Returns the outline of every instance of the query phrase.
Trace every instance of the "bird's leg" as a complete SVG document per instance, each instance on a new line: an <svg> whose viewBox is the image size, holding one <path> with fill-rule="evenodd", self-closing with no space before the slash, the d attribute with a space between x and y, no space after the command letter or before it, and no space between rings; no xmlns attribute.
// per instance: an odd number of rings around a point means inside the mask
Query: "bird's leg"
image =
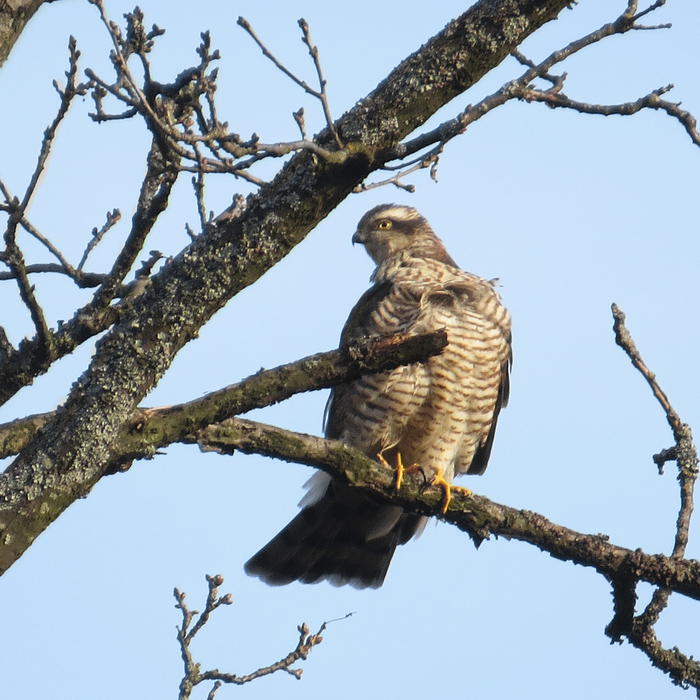
<svg viewBox="0 0 700 700"><path fill-rule="evenodd" d="M443 488L444 492L443 502L441 510L442 515L446 513L452 497L452 491L457 491L465 495L471 495L471 491L463 487L451 485L448 481L446 481L442 470L438 468L430 483L439 486Z"/></svg>
<svg viewBox="0 0 700 700"><path fill-rule="evenodd" d="M394 487L397 492L401 487L405 473L411 473L419 470L418 465L414 464L409 467L405 467L402 460L401 453L397 451L396 456L396 464L395 468L391 466L383 456L381 452L377 454L377 458L380 463L385 466L395 470L395 476Z"/></svg>

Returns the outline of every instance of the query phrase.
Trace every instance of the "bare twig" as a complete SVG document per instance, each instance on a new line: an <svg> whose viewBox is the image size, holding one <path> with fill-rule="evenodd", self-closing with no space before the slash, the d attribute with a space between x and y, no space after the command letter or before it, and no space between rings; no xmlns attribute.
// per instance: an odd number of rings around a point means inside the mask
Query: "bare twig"
<svg viewBox="0 0 700 700"><path fill-rule="evenodd" d="M69 277L81 288L95 287L105 282L107 275L96 273L85 273L82 268L90 252L108 229L118 221L121 216L117 209L107 215L107 222L100 231L93 229L93 238L88 246L78 267L74 268L49 239L39 232L25 217L21 217L19 222L22 228L39 241L58 259L59 263L43 263L25 264L24 269L25 274L44 273L59 273ZM0 272L0 280L19 279L15 271L9 272ZM0 189L7 190L0 182ZM11 205L6 205L7 210L12 209Z"/></svg>
<svg viewBox="0 0 700 700"><path fill-rule="evenodd" d="M319 82L320 90L316 95L321 102L326 120L327 126L333 137L339 149L343 150L343 144L339 137L332 118L327 98L326 86L327 82L323 76L319 55L318 47L314 45L311 40L309 26L305 19L302 18L297 21L303 33L303 40L306 45L313 60Z"/></svg>
<svg viewBox="0 0 700 700"><path fill-rule="evenodd" d="M48 326L41 306L36 298L35 291L29 280L25 260L16 240L16 226L22 218L21 205L14 199L15 207L10 215L7 229L4 236L5 248L0 254L0 261L5 263L10 268L11 278L17 281L20 297L27 308L36 330L36 336L40 346L42 355L50 362L54 357L54 343L52 334Z"/></svg>
<svg viewBox="0 0 700 700"><path fill-rule="evenodd" d="M92 233L92 237L85 250L78 266L77 265L77 270L81 272L90 254L103 238L106 233L121 219L121 213L119 209L115 209L111 212L107 212L105 224L99 229L94 226Z"/></svg>
<svg viewBox="0 0 700 700"><path fill-rule="evenodd" d="M649 385L655 397L662 407L675 436L679 437L682 432L683 424L679 417L670 404L668 398L656 381L656 376L648 368L643 361L625 325L625 315L616 304L612 304L612 310L614 321L613 327L615 334L616 343L624 350L637 370L641 373Z"/></svg>
<svg viewBox="0 0 700 700"><path fill-rule="evenodd" d="M415 192L415 185L403 183L400 179L406 176L421 169L430 168L431 179L436 180L436 170L440 154L444 148L443 143L439 145L424 155L409 163L403 163L398 166L385 166L381 170L399 170L396 174L389 178L383 180L370 183L363 183L355 188L354 192L362 192L387 185L392 184L399 188L411 193Z"/></svg>
<svg viewBox="0 0 700 700"><path fill-rule="evenodd" d="M41 243L56 257L61 265L69 276L74 277L75 275L75 270L57 248L44 236L24 217L22 217L20 224L29 234Z"/></svg>
<svg viewBox="0 0 700 700"><path fill-rule="evenodd" d="M19 216L24 216L35 193L47 164L56 136L59 127L68 112L73 100L78 96L86 94L88 86L77 82L78 68L78 62L80 55L75 38L70 36L69 45L69 70L65 73L67 80L66 87L62 90L55 80L53 85L60 97L60 105L56 116L45 132L36 167L18 210Z"/></svg>
<svg viewBox="0 0 700 700"><path fill-rule="evenodd" d="M216 681L207 697L212 698L222 684L242 685L279 671L285 671L299 680L302 674L302 669L291 668L293 664L300 660L306 660L311 649L322 642L322 634L328 623L323 623L316 634L310 634L307 626L303 623L298 627L299 639L295 648L283 658L276 662L243 676L221 672L216 669L200 673L200 664L194 662L190 648L191 643L196 635L208 621L212 612L222 605L232 605L231 594L218 597L218 588L224 581L223 577L206 575L209 589L204 612L200 614L196 611L190 611L185 602L185 593L175 589L176 607L182 611L183 620L177 634L185 669L185 674L180 684L179 695L180 700L188 700L194 687L203 682ZM191 628L192 622L199 616Z"/></svg>
<svg viewBox="0 0 700 700"><path fill-rule="evenodd" d="M87 288L99 286L105 281L107 275L96 273L88 273L76 270L69 266L67 269L65 265L56 263L36 263L24 265L26 274L46 273L58 273L69 277L81 288ZM0 280L18 279L14 272L0 272Z"/></svg>
<svg viewBox="0 0 700 700"><path fill-rule="evenodd" d="M672 556L679 558L684 556L689 536L690 521L693 510L693 497L694 487L698 474L698 454L693 442L691 428L682 421L671 405L667 396L658 384L655 374L651 372L643 361L639 352L625 325L625 315L616 304L612 304L616 342L625 352L635 367L647 381L655 397L663 409L674 436L675 446L669 450L664 450L663 461L656 455L655 460L661 469L665 460L673 459L677 462L679 470L679 480L681 491L681 506L677 523L677 531Z"/></svg>
<svg viewBox="0 0 700 700"><path fill-rule="evenodd" d="M253 39L267 58L281 71L309 94L316 98L321 102L328 127L339 149L343 149L343 145L335 128L328 104L326 90L326 82L323 76L319 58L318 48L311 42L308 23L302 18L298 22L303 34L303 40L313 60L320 86L320 90L315 90L288 69L271 53L257 35L248 21L244 17L239 17L237 22Z"/></svg>
<svg viewBox="0 0 700 700"><path fill-rule="evenodd" d="M526 90L522 95L522 99L531 102L542 102L553 108L558 107L572 109L581 113L607 116L614 115L633 115L645 109L660 110L675 118L681 123L692 140L696 145L700 146L700 134L697 130L697 123L695 119L689 112L680 109L680 105L660 99L660 96L670 91L674 86L670 84L659 88L633 102L610 105L603 105L586 103L573 100L561 93L531 89Z"/></svg>

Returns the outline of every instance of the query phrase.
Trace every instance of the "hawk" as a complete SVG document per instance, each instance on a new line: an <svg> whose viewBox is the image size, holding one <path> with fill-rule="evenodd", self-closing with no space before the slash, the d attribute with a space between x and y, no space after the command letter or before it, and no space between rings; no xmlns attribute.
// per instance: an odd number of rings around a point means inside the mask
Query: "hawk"
<svg viewBox="0 0 700 700"><path fill-rule="evenodd" d="M510 319L492 283L458 268L424 217L411 207L388 204L373 208L361 218L352 241L363 244L377 266L371 278L373 285L357 302L342 331L341 347L361 337L400 333L417 334L446 329L449 343L443 353L421 362L360 378L332 390L326 410L325 437L337 439L373 458L419 467L424 473L449 484L455 474L483 474L489 460L499 411L508 402L511 355ZM244 566L247 573L275 586L292 582L315 583L325 580L336 586L349 584L357 588L381 587L397 544L404 544L424 528L427 518L377 500L319 471L307 482L308 492L299 504L303 510Z"/></svg>

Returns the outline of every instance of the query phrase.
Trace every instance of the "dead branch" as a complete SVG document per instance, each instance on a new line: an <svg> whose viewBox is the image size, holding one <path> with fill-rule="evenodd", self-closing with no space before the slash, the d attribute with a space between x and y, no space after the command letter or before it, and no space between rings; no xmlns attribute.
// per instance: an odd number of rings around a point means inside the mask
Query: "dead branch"
<svg viewBox="0 0 700 700"><path fill-rule="evenodd" d="M665 649L657 638L654 628L667 604L672 590L667 587L660 587L654 593L650 602L642 613L635 617L636 580L630 578L625 584L614 587L615 616L606 629L606 633L614 642L621 642L623 636L648 656L653 665L667 673L676 684L686 687L690 686L700 689L700 664L677 649ZM620 346L649 385L654 396L662 407L673 433L675 444L673 448L664 451L663 459L655 454L654 458L662 474L664 461L675 460L678 466L678 479L680 487L680 507L676 527L676 534L671 559L681 561L685 555L694 503L694 487L698 472L698 458L690 427L682 422L656 378L644 362L625 324L625 314L613 303L612 310L614 321L613 327L616 343Z"/></svg>

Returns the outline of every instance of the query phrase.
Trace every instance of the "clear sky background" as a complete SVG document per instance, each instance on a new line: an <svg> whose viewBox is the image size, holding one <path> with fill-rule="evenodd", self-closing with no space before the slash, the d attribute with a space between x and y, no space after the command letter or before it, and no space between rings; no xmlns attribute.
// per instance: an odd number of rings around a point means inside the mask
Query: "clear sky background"
<svg viewBox="0 0 700 700"><path fill-rule="evenodd" d="M435 184L425 172L411 176L416 194L387 187L349 197L281 263L228 304L183 351L145 405L185 402L265 368L335 347L349 310L368 284L373 263L349 240L362 213L382 201L411 204L425 215L461 267L487 278L500 277L502 297L513 315L514 355L511 404L503 413L487 474L459 482L498 502L536 512L583 533L606 533L614 543L651 552L670 552L679 504L674 464L659 477L651 456L673 442L663 413L612 337L610 304L619 303L640 350L681 416L700 433L698 354L700 307L698 220L700 153L677 122L660 113L602 118L514 102L482 119L445 149ZM689 698L630 645L611 645L603 632L612 615L610 587L602 577L587 569L558 561L525 544L492 539L476 550L466 535L443 523L431 524L421 538L398 550L382 589L365 591L321 585L270 588L243 573L242 564L294 515L309 469L257 457L224 457L181 446L102 482L49 528L0 581L0 696L25 699L175 698L181 674L172 588L186 590L190 606L201 609L206 591L204 575L222 573L235 604L216 613L192 647L201 666L243 674L279 659L295 646L299 622L311 627L354 611L354 616L329 626L298 681L285 673L217 693L217 698L358 698L446 696L492 699ZM212 29L213 45L221 50L219 113L243 137L256 131L265 142L297 138L292 112L304 105L310 133L323 127L321 108L273 67L234 21L243 14L284 63L311 83L315 75L295 20L305 17L321 53L333 114L338 117L469 4L452 0L433 2L204 1L187 3L141 0L147 21L167 29L153 53L154 77L164 83L195 62L200 30ZM29 214L33 223L75 263L106 212L118 206L125 218L94 254L90 270L104 271L126 233L144 168L149 136L137 122L94 125L86 116L93 103L78 100L60 132L48 173ZM73 33L83 53L81 64L107 77L110 43L94 8L81 0L65 0L41 8L0 73L0 177L21 196L35 163L44 130L59 103L50 83L67 69L67 38ZM674 23L671 30L629 33L588 49L567 63L567 95L589 102L624 102L673 81L671 97L700 118L700 4L687 0L672 0L649 21ZM525 42L521 51L536 61L620 14L624 1L583 0ZM94 346L89 343L0 409L0 422L56 407L85 366ZM188 177L184 176L147 248L174 255L186 245L185 221L196 227L197 217ZM664 644L700 656L700 604L674 596L657 629ZM250 417L298 431L319 434L327 391L296 398ZM53 326L89 297L63 280L45 277L34 280ZM13 283L0 283L0 321L15 344L33 329ZM427 125L453 116L523 71L511 58ZM210 182L206 206L218 214L246 184L225 178ZM107 11L115 21L133 6L120 0L107 0ZM28 259L48 262L48 255L27 241ZM693 527L688 555L700 557L698 527ZM640 605L647 602L651 588L640 586Z"/></svg>

